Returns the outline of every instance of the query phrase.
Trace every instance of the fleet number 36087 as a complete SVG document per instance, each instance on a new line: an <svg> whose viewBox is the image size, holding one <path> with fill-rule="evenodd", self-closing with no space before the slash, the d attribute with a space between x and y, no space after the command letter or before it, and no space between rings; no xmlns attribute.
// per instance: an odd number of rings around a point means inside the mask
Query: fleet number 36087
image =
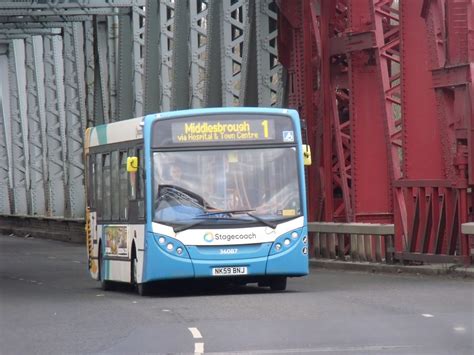
<svg viewBox="0 0 474 355"><path fill-rule="evenodd" d="M230 248L226 249L220 249L220 254L227 255L233 254L237 254L238 250L237 248Z"/></svg>

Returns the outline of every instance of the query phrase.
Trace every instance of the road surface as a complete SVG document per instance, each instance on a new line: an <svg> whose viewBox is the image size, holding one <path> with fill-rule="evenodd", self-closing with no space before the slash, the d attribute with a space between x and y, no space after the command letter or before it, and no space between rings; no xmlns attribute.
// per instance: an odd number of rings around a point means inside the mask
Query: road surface
<svg viewBox="0 0 474 355"><path fill-rule="evenodd" d="M140 297L127 287L123 286L114 291L101 291L98 283L90 279L87 271L85 246L53 241L0 235L0 275L1 279L0 310L0 354L43 354L88 353L117 354L149 353L298 354L473 354L474 282L468 279L426 276L381 274L313 269L308 277L289 280L287 292L276 292L251 286L204 285L185 283L158 286L155 294L150 297Z"/></svg>

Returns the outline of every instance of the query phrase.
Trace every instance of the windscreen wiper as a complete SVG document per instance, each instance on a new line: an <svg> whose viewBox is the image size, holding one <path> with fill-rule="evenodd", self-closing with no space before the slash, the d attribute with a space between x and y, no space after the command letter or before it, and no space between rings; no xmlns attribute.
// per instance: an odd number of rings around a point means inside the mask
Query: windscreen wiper
<svg viewBox="0 0 474 355"><path fill-rule="evenodd" d="M177 233L191 228L195 226L200 225L208 221L209 220L238 220L242 221L242 219L233 217L231 216L224 217L218 216L210 216L203 219L202 219L198 221L183 225L179 226L173 227L173 230ZM199 216L197 217L193 217L195 218L199 218ZM200 215L203 216L207 216L205 215Z"/></svg>
<svg viewBox="0 0 474 355"><path fill-rule="evenodd" d="M277 226L277 224L273 223L255 215L248 212L244 213L265 225L273 229L275 229Z"/></svg>
<svg viewBox="0 0 474 355"><path fill-rule="evenodd" d="M229 214L227 215L235 214L239 214L251 212L256 211L253 209L245 209L225 210L210 210L208 209L204 211L206 212L197 216L199 217L210 216L220 214Z"/></svg>
<svg viewBox="0 0 474 355"><path fill-rule="evenodd" d="M205 220L201 220L199 221L187 224L180 226L173 227L174 232L176 233L181 232L185 230L189 229L193 227L205 223L203 222L207 222Z"/></svg>
<svg viewBox="0 0 474 355"><path fill-rule="evenodd" d="M245 214L253 218L263 224L273 229L275 229L277 225L273 223L255 215L250 213L256 211L253 209L242 209L238 210L227 210L209 211L205 211L207 212L198 216L207 216L219 214L229 214L227 215L236 214Z"/></svg>

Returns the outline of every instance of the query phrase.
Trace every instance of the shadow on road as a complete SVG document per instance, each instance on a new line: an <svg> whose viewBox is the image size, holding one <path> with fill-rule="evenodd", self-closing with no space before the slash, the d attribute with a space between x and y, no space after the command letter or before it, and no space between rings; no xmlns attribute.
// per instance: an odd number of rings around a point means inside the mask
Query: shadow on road
<svg viewBox="0 0 474 355"><path fill-rule="evenodd" d="M153 282L149 284L149 293L147 297L167 298L205 296L241 295L250 294L264 294L287 293L297 292L295 291L273 291L266 287L258 287L256 283L254 284L243 285L221 280L205 279L196 280L192 279L178 280ZM111 291L106 292L114 292L130 294L137 294L135 287L124 283L115 283Z"/></svg>

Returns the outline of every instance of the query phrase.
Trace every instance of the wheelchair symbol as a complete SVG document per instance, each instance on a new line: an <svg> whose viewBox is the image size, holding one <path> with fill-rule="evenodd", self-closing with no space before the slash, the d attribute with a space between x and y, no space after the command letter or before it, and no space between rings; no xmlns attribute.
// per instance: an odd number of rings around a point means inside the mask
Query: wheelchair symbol
<svg viewBox="0 0 474 355"><path fill-rule="evenodd" d="M294 132L292 131L283 131L283 141L286 142L293 142L294 140Z"/></svg>

